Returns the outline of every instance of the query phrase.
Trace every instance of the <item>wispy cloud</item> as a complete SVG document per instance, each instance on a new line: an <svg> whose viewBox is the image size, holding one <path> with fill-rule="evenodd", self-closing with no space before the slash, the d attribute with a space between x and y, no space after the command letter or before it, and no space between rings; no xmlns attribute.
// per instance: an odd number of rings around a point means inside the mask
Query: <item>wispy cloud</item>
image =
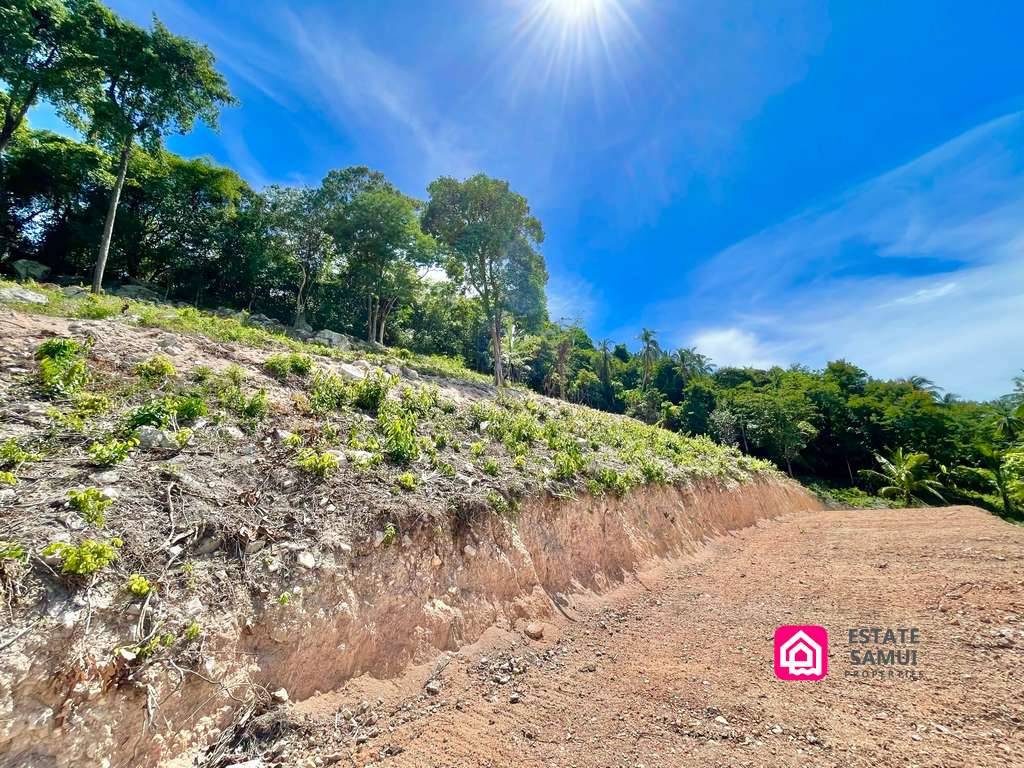
<svg viewBox="0 0 1024 768"><path fill-rule="evenodd" d="M550 277L547 289L548 309L550 319L555 322L571 322L589 324L596 320L601 301L593 285L575 275L555 273Z"/></svg>
<svg viewBox="0 0 1024 768"><path fill-rule="evenodd" d="M1019 332L1024 310L1024 111L985 123L906 164L724 250L696 273L691 296L648 308L648 323L670 330L667 336L697 345L723 363L801 362L817 366L843 356L882 376L925 375L966 396L989 398L1008 390L1011 376L1024 366L1024 333Z"/></svg>

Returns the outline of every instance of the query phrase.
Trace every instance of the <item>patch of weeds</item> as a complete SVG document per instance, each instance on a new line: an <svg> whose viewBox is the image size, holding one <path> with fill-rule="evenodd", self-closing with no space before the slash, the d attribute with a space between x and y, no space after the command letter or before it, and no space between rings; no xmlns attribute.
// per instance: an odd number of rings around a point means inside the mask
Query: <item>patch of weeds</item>
<svg viewBox="0 0 1024 768"><path fill-rule="evenodd" d="M285 607L289 605L291 601L291 594L286 591L280 594L277 599L277 602L279 606Z"/></svg>
<svg viewBox="0 0 1024 768"><path fill-rule="evenodd" d="M309 394L309 404L312 411L320 414L342 410L348 406L352 399L352 394L349 384L343 379L337 375L328 371L319 370L314 374Z"/></svg>
<svg viewBox="0 0 1024 768"><path fill-rule="evenodd" d="M77 546L61 542L55 542L48 545L43 549L41 554L45 557L56 556L61 559L61 572L66 575L72 575L82 577L90 576L107 567L117 559L118 555L117 549L123 544L119 538L113 538L110 543L87 539Z"/></svg>
<svg viewBox="0 0 1024 768"><path fill-rule="evenodd" d="M290 433L281 443L289 450L296 451L302 448L303 444L303 438L301 435L294 433Z"/></svg>
<svg viewBox="0 0 1024 768"><path fill-rule="evenodd" d="M23 563L28 561L28 555L25 549L20 545L13 541L0 540L0 562L9 561Z"/></svg>
<svg viewBox="0 0 1024 768"><path fill-rule="evenodd" d="M390 461L400 465L408 464L418 458L420 449L415 431L417 422L415 414L404 410L399 407L382 409L378 415L378 424L384 436L384 453Z"/></svg>
<svg viewBox="0 0 1024 768"><path fill-rule="evenodd" d="M131 431L145 425L163 429L181 422L189 422L207 414L206 404L202 398L196 395L170 396L154 399L134 409L126 418L124 424L126 431Z"/></svg>
<svg viewBox="0 0 1024 768"><path fill-rule="evenodd" d="M140 574L134 573L128 576L126 586L126 590L134 596L140 598L145 597L153 590L153 586L147 578Z"/></svg>
<svg viewBox="0 0 1024 768"><path fill-rule="evenodd" d="M202 629L199 623L193 620L185 630L183 636L186 642L193 642L199 638L202 633Z"/></svg>
<svg viewBox="0 0 1024 768"><path fill-rule="evenodd" d="M84 300L78 305L75 314L78 318L100 320L112 317L120 313L124 306L122 302L113 297L98 296L94 294L88 294Z"/></svg>
<svg viewBox="0 0 1024 768"><path fill-rule="evenodd" d="M567 450L559 450L553 455L554 469L554 475L557 479L564 480L569 480L575 477L583 468L583 460L579 453Z"/></svg>
<svg viewBox="0 0 1024 768"><path fill-rule="evenodd" d="M13 472L7 471L0 471L0 485L4 485L13 486L17 484L17 478Z"/></svg>
<svg viewBox="0 0 1024 768"><path fill-rule="evenodd" d="M142 378L144 382L151 386L159 385L168 379L175 376L177 372L171 360L166 356L161 354L157 354L145 361L138 364L135 369L136 374Z"/></svg>
<svg viewBox="0 0 1024 768"><path fill-rule="evenodd" d="M332 452L319 453L310 449L302 449L295 460L295 466L304 472L318 477L322 479L336 471L339 465L338 457Z"/></svg>
<svg viewBox="0 0 1024 768"><path fill-rule="evenodd" d="M0 444L0 467L5 468L17 468L22 464L28 462L36 462L42 460L42 454L34 453L24 450L16 439L11 438Z"/></svg>
<svg viewBox="0 0 1024 768"><path fill-rule="evenodd" d="M408 491L414 490L418 485L418 479L412 472L406 472L399 475L396 479L396 484L401 490Z"/></svg>
<svg viewBox="0 0 1024 768"><path fill-rule="evenodd" d="M383 548L388 548L396 541L398 533L396 526L392 523L389 522L384 529L381 544Z"/></svg>
<svg viewBox="0 0 1024 768"><path fill-rule="evenodd" d="M486 445L481 441L474 441L470 446L470 453L472 457L477 458L483 455L486 451Z"/></svg>
<svg viewBox="0 0 1024 768"><path fill-rule="evenodd" d="M115 438L111 438L105 441L94 441L87 450L89 457L95 465L103 467L113 466L124 460L139 443L137 439L133 438L122 440Z"/></svg>
<svg viewBox="0 0 1024 768"><path fill-rule="evenodd" d="M379 370L372 370L362 379L353 384L353 402L355 406L369 413L376 415L387 398L389 391L397 382L398 378Z"/></svg>
<svg viewBox="0 0 1024 768"><path fill-rule="evenodd" d="M69 504L86 522L98 528L102 528L105 524L105 510L112 505L112 500L105 495L100 488L90 487L80 491L70 490L67 495Z"/></svg>
<svg viewBox="0 0 1024 768"><path fill-rule="evenodd" d="M492 490L487 492L485 497L489 507L497 514L504 517L509 517L512 511L512 506L506 498L498 492Z"/></svg>
<svg viewBox="0 0 1024 768"><path fill-rule="evenodd" d="M35 356L39 363L39 377L41 390L47 396L53 398L66 398L71 397L84 387L88 380L88 372L85 358L89 345L83 345L70 338L50 338L37 348Z"/></svg>
<svg viewBox="0 0 1024 768"><path fill-rule="evenodd" d="M440 404L440 394L438 388L434 386L416 388L406 385L400 390L400 401L405 409L415 413L421 417L429 416Z"/></svg>
<svg viewBox="0 0 1024 768"><path fill-rule="evenodd" d="M525 470L527 466L527 459L525 455L519 454L521 455L516 455L513 459L513 465L515 469L520 470Z"/></svg>
<svg viewBox="0 0 1024 768"><path fill-rule="evenodd" d="M482 462L481 469L484 473L490 476L495 477L499 474L500 466L498 460L493 457L488 457Z"/></svg>
<svg viewBox="0 0 1024 768"><path fill-rule="evenodd" d="M251 424L257 423L265 418L269 410L269 405L265 390L259 390L248 397L238 386L231 386L221 391L220 398L225 408Z"/></svg>
<svg viewBox="0 0 1024 768"><path fill-rule="evenodd" d="M191 441L194 435L193 429L188 428L181 428L174 433L173 437L180 449L184 449Z"/></svg>
<svg viewBox="0 0 1024 768"><path fill-rule="evenodd" d="M313 370L313 359L308 355L297 353L271 355L264 363L264 367L270 375L281 381L285 381L291 373L303 377L308 376Z"/></svg>

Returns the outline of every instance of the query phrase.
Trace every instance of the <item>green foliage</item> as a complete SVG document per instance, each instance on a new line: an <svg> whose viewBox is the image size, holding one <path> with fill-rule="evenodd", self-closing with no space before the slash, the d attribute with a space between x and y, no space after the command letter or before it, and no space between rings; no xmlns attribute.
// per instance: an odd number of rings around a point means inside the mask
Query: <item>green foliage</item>
<svg viewBox="0 0 1024 768"><path fill-rule="evenodd" d="M291 595L289 592L285 591L278 596L277 600L278 606L285 607L289 605L291 601Z"/></svg>
<svg viewBox="0 0 1024 768"><path fill-rule="evenodd" d="M158 354L138 364L135 370L137 375L139 376L150 385L156 385L176 375L176 370L171 361L167 356Z"/></svg>
<svg viewBox="0 0 1024 768"><path fill-rule="evenodd" d="M381 544L382 548L389 548L397 539L398 532L396 526L392 523L387 523L384 529Z"/></svg>
<svg viewBox="0 0 1024 768"><path fill-rule="evenodd" d="M0 566L5 561L25 563L28 559L28 554L22 546L13 541L0 540Z"/></svg>
<svg viewBox="0 0 1024 768"><path fill-rule="evenodd" d="M71 507L80 514L85 521L98 528L102 528L105 524L105 510L112 504L112 500L105 495L100 488L90 487L80 491L72 490L68 491L68 500Z"/></svg>
<svg viewBox="0 0 1024 768"><path fill-rule="evenodd" d="M337 375L324 370L319 370L314 373L309 393L309 404L314 413L322 414L327 412L343 410L350 404L353 398L352 389L347 382Z"/></svg>
<svg viewBox="0 0 1024 768"><path fill-rule="evenodd" d="M147 596L154 589L149 580L141 574L134 573L128 576L126 586L126 590L131 594L136 597L142 598Z"/></svg>
<svg viewBox="0 0 1024 768"><path fill-rule="evenodd" d="M908 505L912 502L928 504L922 497L926 495L945 503L940 491L942 487L940 483L925 472L930 459L927 454L906 452L900 447L888 458L879 455L875 456L881 471L861 470L860 474L879 484L878 494L884 498L895 499Z"/></svg>
<svg viewBox="0 0 1024 768"><path fill-rule="evenodd" d="M261 389L247 396L240 387L232 385L220 391L220 401L225 408L249 423L257 423L263 420L269 412L269 404L265 390Z"/></svg>
<svg viewBox="0 0 1024 768"><path fill-rule="evenodd" d="M89 447L87 451L90 458L95 465L103 467L113 466L123 461L138 444L138 439L132 438L121 440L114 437L104 441L94 441Z"/></svg>
<svg viewBox="0 0 1024 768"><path fill-rule="evenodd" d="M330 451L319 453L310 449L301 449L298 454L294 463L302 471L320 478L324 479L339 468L339 458Z"/></svg>
<svg viewBox="0 0 1024 768"><path fill-rule="evenodd" d="M112 564L118 557L117 549L121 546L120 540L115 538L110 543L87 539L77 546L61 542L55 542L48 545L43 549L41 554L45 557L58 556L61 561L61 572L66 575L85 577L92 576Z"/></svg>
<svg viewBox="0 0 1024 768"><path fill-rule="evenodd" d="M199 638L202 633L202 629L200 624L197 621L193 620L185 630L183 635L186 642L193 642Z"/></svg>
<svg viewBox="0 0 1024 768"><path fill-rule="evenodd" d="M487 492L485 497L489 507L497 514L506 517L510 516L512 509L510 502L501 494L495 491L491 490Z"/></svg>
<svg viewBox="0 0 1024 768"><path fill-rule="evenodd" d="M130 412L124 422L126 430L131 431L146 425L164 429L179 423L192 421L207 414L206 402L200 397L195 395L188 396L168 396L151 400Z"/></svg>
<svg viewBox="0 0 1024 768"><path fill-rule="evenodd" d="M6 485L13 486L17 484L17 478L13 472L7 471L0 471L0 485Z"/></svg>
<svg viewBox="0 0 1024 768"><path fill-rule="evenodd" d="M396 479L396 484L401 490L408 491L414 490L419 484L417 476L410 472L406 472L399 475Z"/></svg>
<svg viewBox="0 0 1024 768"><path fill-rule="evenodd" d="M490 476L495 477L498 475L500 469L500 465L497 459L493 457L487 457L481 465L481 471Z"/></svg>
<svg viewBox="0 0 1024 768"><path fill-rule="evenodd" d="M16 468L26 462L36 462L42 460L42 454L30 452L22 448L15 438L9 438L0 444L0 468Z"/></svg>
<svg viewBox="0 0 1024 768"><path fill-rule="evenodd" d="M309 355L294 353L283 353L270 356L264 363L265 368L272 377L284 382L291 373L303 377L307 376L313 371L313 360Z"/></svg>
<svg viewBox="0 0 1024 768"><path fill-rule="evenodd" d="M364 378L354 383L353 390L353 402L355 406L372 414L377 414L381 407L387 399L389 391L397 383L397 377L378 370L372 370Z"/></svg>
<svg viewBox="0 0 1024 768"><path fill-rule="evenodd" d="M419 456L420 449L416 434L417 419L414 413L405 410L396 404L390 407L381 409L377 416L378 425L384 438L383 452L388 459L394 463L401 465L409 464Z"/></svg>
<svg viewBox="0 0 1024 768"><path fill-rule="evenodd" d="M46 396L56 398L66 398L74 396L88 381L87 365L84 357L89 348L69 338L52 338L44 342L37 348L35 356L39 363L40 386Z"/></svg>

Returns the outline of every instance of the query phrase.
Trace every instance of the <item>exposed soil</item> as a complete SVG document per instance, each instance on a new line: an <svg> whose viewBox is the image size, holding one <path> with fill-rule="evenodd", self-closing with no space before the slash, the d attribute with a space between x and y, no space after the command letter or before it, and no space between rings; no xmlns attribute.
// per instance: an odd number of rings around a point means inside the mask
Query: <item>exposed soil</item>
<svg viewBox="0 0 1024 768"><path fill-rule="evenodd" d="M607 596L577 603L545 624L541 641L527 639L523 625L493 629L477 644L387 683L358 678L343 689L291 705L292 730L267 751L284 765L492 766L1021 766L1024 757L1024 531L972 507L940 509L812 512L764 522L717 540L694 556L643 574ZM918 627L916 679L851 678L850 627ZM773 678L772 637L777 625L821 624L830 631L830 674L821 682L782 682ZM421 689L427 679L440 681L439 694ZM359 733L375 735L359 746Z"/></svg>

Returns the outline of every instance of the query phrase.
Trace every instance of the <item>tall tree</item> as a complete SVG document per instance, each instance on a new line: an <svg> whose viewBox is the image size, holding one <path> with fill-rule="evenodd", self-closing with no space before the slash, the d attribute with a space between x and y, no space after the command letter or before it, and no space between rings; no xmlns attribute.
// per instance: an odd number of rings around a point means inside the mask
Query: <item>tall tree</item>
<svg viewBox="0 0 1024 768"><path fill-rule="evenodd" d="M41 99L46 99L62 110L80 100L89 86L99 81L99 75L93 63L91 54L97 38L87 16L77 11L82 2L57 0L15 0L0 5L0 78L8 87L0 130L0 153L6 148L31 107Z"/></svg>
<svg viewBox="0 0 1024 768"><path fill-rule="evenodd" d="M658 342L656 338L656 332L645 327L637 338L641 341L641 350L640 355L643 373L641 389L646 390L651 380L651 373L655 362L662 353Z"/></svg>
<svg viewBox="0 0 1024 768"><path fill-rule="evenodd" d="M713 372L714 368L710 358L698 352L694 347L678 349L673 357L673 361L681 379L684 388L694 377L707 376Z"/></svg>
<svg viewBox="0 0 1024 768"><path fill-rule="evenodd" d="M94 0L83 0L81 12L91 27L98 31L98 39L94 47L94 60L102 75L102 84L76 109L76 122L87 131L89 136L105 145L118 159L117 175L110 197L103 233L94 270L92 289L95 294L101 291L115 220L133 145L137 141L149 150L156 151L167 134L189 132L197 119L215 128L220 107L235 103L222 76L214 67L214 57L208 48L173 34L154 17L152 32L122 19Z"/></svg>
<svg viewBox="0 0 1024 768"><path fill-rule="evenodd" d="M430 198L423 215L423 228L447 248L446 270L451 278L480 297L490 329L495 383L500 387L504 385L502 342L503 316L507 310L522 315L526 309L518 300L526 296L543 305L543 289L547 276L542 256L535 250L544 237L540 222L531 214L526 198L510 190L509 183L480 174L463 181L444 176L430 184L428 190Z"/></svg>

